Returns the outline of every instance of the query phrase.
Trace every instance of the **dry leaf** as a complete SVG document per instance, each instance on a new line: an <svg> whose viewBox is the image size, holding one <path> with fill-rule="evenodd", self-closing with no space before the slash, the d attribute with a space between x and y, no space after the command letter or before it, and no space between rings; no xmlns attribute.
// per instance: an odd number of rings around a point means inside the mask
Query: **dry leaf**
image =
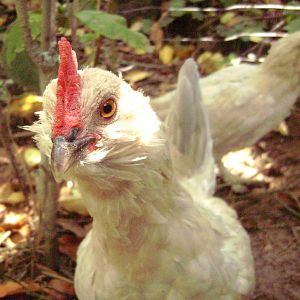
<svg viewBox="0 0 300 300"><path fill-rule="evenodd" d="M282 122L278 125L277 131L282 135L285 136L289 136L289 129L286 122L284 121Z"/></svg>
<svg viewBox="0 0 300 300"><path fill-rule="evenodd" d="M12 184L9 182L7 182L0 185L0 203L9 204L14 205L22 202L25 201L25 197L23 193L24 192L19 191L15 192L13 189Z"/></svg>
<svg viewBox="0 0 300 300"><path fill-rule="evenodd" d="M223 55L219 52L213 53L209 51L206 51L199 55L199 56L197 59L197 63L201 65L200 66L202 71L202 73L209 74L221 68L224 64L224 59Z"/></svg>
<svg viewBox="0 0 300 300"><path fill-rule="evenodd" d="M195 46L193 45L186 45L188 46L184 46L176 47L175 52L175 56L182 60L189 58L195 50Z"/></svg>
<svg viewBox="0 0 300 300"><path fill-rule="evenodd" d="M1 203L5 203L6 202L8 197L13 191L12 186L10 182L7 182L0 185L0 201Z"/></svg>
<svg viewBox="0 0 300 300"><path fill-rule="evenodd" d="M23 192L19 191L15 192L12 192L8 197L6 201L2 201L2 203L12 204L12 205L21 203L25 201L26 200L24 195Z"/></svg>
<svg viewBox="0 0 300 300"><path fill-rule="evenodd" d="M14 11L15 7L15 0L1 0L1 4L5 6L10 9L13 9Z"/></svg>
<svg viewBox="0 0 300 300"><path fill-rule="evenodd" d="M0 221L2 222L6 213L7 209L5 205L1 204L0 205Z"/></svg>
<svg viewBox="0 0 300 300"><path fill-rule="evenodd" d="M39 290L40 290L40 286L36 283L32 282L22 282L18 283L14 281L8 281L1 284L0 285L0 297L4 297L12 295L21 294L26 292L27 291L35 292Z"/></svg>
<svg viewBox="0 0 300 300"><path fill-rule="evenodd" d="M4 25L6 23L7 19L7 15L3 15L1 16L0 17L0 27Z"/></svg>
<svg viewBox="0 0 300 300"><path fill-rule="evenodd" d="M56 220L56 223L60 225L63 229L68 230L75 234L78 238L83 239L87 233L87 230L86 230L76 223L77 222L71 219L66 219L60 218Z"/></svg>
<svg viewBox="0 0 300 300"><path fill-rule="evenodd" d="M75 295L75 293L74 289L73 284L70 283L59 279L53 279L49 281L48 286L57 291L61 293L71 295L71 296Z"/></svg>
<svg viewBox="0 0 300 300"><path fill-rule="evenodd" d="M18 232L14 232L16 233L13 233L10 237L11 242L14 243L14 248L16 244L20 243L25 241L24 237Z"/></svg>
<svg viewBox="0 0 300 300"><path fill-rule="evenodd" d="M11 241L15 244L26 241L26 240L29 236L30 232L30 228L28 224L23 225L18 231L13 233L10 237Z"/></svg>
<svg viewBox="0 0 300 300"><path fill-rule="evenodd" d="M26 147L22 149L22 155L25 165L29 168L33 168L39 165L41 161L41 155L40 150L35 147Z"/></svg>
<svg viewBox="0 0 300 300"><path fill-rule="evenodd" d="M82 240L78 238L73 235L69 234L65 234L61 236L60 236L58 240L59 242L59 251L64 254L68 255L70 257L74 260L76 260L76 256L78 247L81 241Z"/></svg>
<svg viewBox="0 0 300 300"><path fill-rule="evenodd" d="M171 64L172 61L175 53L175 50L173 46L169 45L165 45L159 52L159 58L162 62L163 64L167 65Z"/></svg>
<svg viewBox="0 0 300 300"><path fill-rule="evenodd" d="M75 212L79 214L84 216L88 216L89 214L85 206L82 201L82 198L79 192L75 189L71 189L67 187L63 187L60 191L59 202L61 207L67 211L71 212Z"/></svg>
<svg viewBox="0 0 300 300"><path fill-rule="evenodd" d="M34 112L39 111L42 109L42 97L36 95L30 94L31 95L26 95L22 98L14 99L8 108L9 113L17 117L29 118L34 116Z"/></svg>
<svg viewBox="0 0 300 300"><path fill-rule="evenodd" d="M5 215L2 227L6 230L16 229L22 227L27 221L27 215L22 213L20 214L15 213L13 212L9 212L9 213Z"/></svg>
<svg viewBox="0 0 300 300"><path fill-rule="evenodd" d="M137 32L138 32L142 29L142 25L143 26L141 21L139 20L140 21L135 21L130 27L131 30Z"/></svg>
<svg viewBox="0 0 300 300"><path fill-rule="evenodd" d="M133 70L128 72L124 75L124 79L130 83L131 84L132 84L136 82L144 80L148 78L152 75L152 72L139 70Z"/></svg>
<svg viewBox="0 0 300 300"><path fill-rule="evenodd" d="M72 280L61 275L55 271L48 267L38 263L37 262L36 266L41 272L43 274L49 277L50 277L61 280L71 283L73 283L73 281Z"/></svg>
<svg viewBox="0 0 300 300"><path fill-rule="evenodd" d="M159 22L154 22L151 27L150 34L150 40L154 43L156 52L157 52L161 49L162 45L162 43L164 35Z"/></svg>
<svg viewBox="0 0 300 300"><path fill-rule="evenodd" d="M1 231L0 236L0 245L4 242L5 242L6 239L11 235L11 231ZM2 226L1 229L3 230Z"/></svg>

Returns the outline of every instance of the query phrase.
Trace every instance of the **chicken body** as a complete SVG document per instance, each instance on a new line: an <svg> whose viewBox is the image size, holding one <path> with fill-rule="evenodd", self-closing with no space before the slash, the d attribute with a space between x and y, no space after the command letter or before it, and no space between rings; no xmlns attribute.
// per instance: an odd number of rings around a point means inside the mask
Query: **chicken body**
<svg viewBox="0 0 300 300"><path fill-rule="evenodd" d="M289 114L300 93L300 32L296 32L276 42L271 48L269 54L261 65L249 65L245 64L224 68L200 80L201 84L204 104L209 116L210 124L214 147L214 155L217 160L221 159L228 152L251 146L266 134L277 127L279 123L285 119ZM162 121L167 115L176 91L173 91L151 101L151 105Z"/></svg>
<svg viewBox="0 0 300 300"><path fill-rule="evenodd" d="M97 69L86 69L80 73L80 132L73 133L66 138L52 136L55 118L57 80L51 81L44 94L43 111L40 116L40 121L32 126L39 147L50 159L59 172L60 165L53 161L53 156L62 160L61 153L69 155L68 145L80 141L87 142L86 136L97 136L96 142L76 152L71 165L60 174L63 178L77 181L84 202L93 219L92 229L79 247L75 280L75 287L78 298L85 300L109 300L113 299L144 300L228 300L239 299L253 288L254 280L253 263L248 235L239 223L235 212L221 199L197 194L196 190L183 185L174 174L169 148L164 129L149 104L149 100L139 92L134 91L123 80L108 72ZM115 99L118 108L114 118L107 122L100 118L99 111L101 104L108 97Z"/></svg>

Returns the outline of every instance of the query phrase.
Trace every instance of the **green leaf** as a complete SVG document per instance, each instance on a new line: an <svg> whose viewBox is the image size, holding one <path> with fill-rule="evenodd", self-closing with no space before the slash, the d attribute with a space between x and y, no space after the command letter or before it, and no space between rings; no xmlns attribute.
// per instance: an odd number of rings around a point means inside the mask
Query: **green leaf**
<svg viewBox="0 0 300 300"><path fill-rule="evenodd" d="M146 34L149 34L151 30L151 25L152 27L153 21L150 19L142 19L141 22L142 22L142 26L141 31Z"/></svg>
<svg viewBox="0 0 300 300"><path fill-rule="evenodd" d="M226 7L236 4L236 0L220 0L220 1L224 7Z"/></svg>
<svg viewBox="0 0 300 300"><path fill-rule="evenodd" d="M1 78L0 81L0 102L8 102L10 98L9 97L9 93L7 89L3 80Z"/></svg>
<svg viewBox="0 0 300 300"><path fill-rule="evenodd" d="M6 62L9 66L15 58L17 53L21 53L24 49L24 44L22 40L21 39L21 30L18 24L14 23L8 30L6 33L4 41L6 50L5 53Z"/></svg>
<svg viewBox="0 0 300 300"><path fill-rule="evenodd" d="M79 0L79 9L81 10L85 10L96 9L96 0Z"/></svg>
<svg viewBox="0 0 300 300"><path fill-rule="evenodd" d="M185 0L171 0L169 5L171 9L172 8L178 8L178 9L186 7L185 6ZM172 11L170 14L171 16L175 18L183 16L185 14L187 14L187 12L179 11Z"/></svg>
<svg viewBox="0 0 300 300"><path fill-rule="evenodd" d="M300 30L300 19L295 19L291 21L285 26L285 30L289 31L288 32L288 33L292 33L297 31Z"/></svg>
<svg viewBox="0 0 300 300"><path fill-rule="evenodd" d="M97 34L90 32L88 33L83 34L85 35L79 36L79 38L80 42L84 44L88 43L97 39Z"/></svg>
<svg viewBox="0 0 300 300"><path fill-rule="evenodd" d="M16 57L16 54L19 53L23 52L25 49L20 27L18 21L15 21L10 27L6 33L5 38L5 44L6 52L5 50L6 58L6 62L9 66ZM32 36L34 40L37 39L41 32L41 24L42 18L41 14L33 13L32 12L29 16L29 20Z"/></svg>
<svg viewBox="0 0 300 300"><path fill-rule="evenodd" d="M29 22L30 24L32 37L34 40L38 38L41 33L41 27L42 19L42 15L38 13L30 13L29 16Z"/></svg>
<svg viewBox="0 0 300 300"><path fill-rule="evenodd" d="M185 0L171 0L170 3L170 7L177 8L183 8L185 5Z"/></svg>
<svg viewBox="0 0 300 300"><path fill-rule="evenodd" d="M86 26L98 34L114 40L121 40L125 42L130 46L134 48L139 49L148 50L149 43L147 37L141 33L133 31L126 26L126 22L125 18L117 15L96 11L87 10L76 13L77 18Z"/></svg>

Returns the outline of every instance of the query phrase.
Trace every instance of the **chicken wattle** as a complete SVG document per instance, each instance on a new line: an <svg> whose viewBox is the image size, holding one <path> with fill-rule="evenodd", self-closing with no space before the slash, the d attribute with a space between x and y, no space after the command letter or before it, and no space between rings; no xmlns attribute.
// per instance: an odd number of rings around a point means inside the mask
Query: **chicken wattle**
<svg viewBox="0 0 300 300"><path fill-rule="evenodd" d="M39 121L29 128L36 133L35 138L39 147L50 159L56 178L69 179L77 182L85 204L93 219L93 227L79 247L75 277L75 287L78 298L86 300L136 299L155 300L229 300L239 299L252 290L254 283L253 261L250 246L249 237L237 219L236 213L221 199L212 197L210 187L199 188L199 181L206 180L209 186L214 186L214 177L210 171L205 179L206 168L210 168L212 160L211 141L198 85L193 84L198 75L192 62L188 61L181 74L181 85L190 87L189 98L182 109L168 116L169 128L175 127L176 136L170 137L149 104L149 99L140 92L134 90L124 81L110 72L94 68L78 71L75 57L67 40L63 38L60 42L61 65L58 80L52 80L45 90L43 108Z"/></svg>

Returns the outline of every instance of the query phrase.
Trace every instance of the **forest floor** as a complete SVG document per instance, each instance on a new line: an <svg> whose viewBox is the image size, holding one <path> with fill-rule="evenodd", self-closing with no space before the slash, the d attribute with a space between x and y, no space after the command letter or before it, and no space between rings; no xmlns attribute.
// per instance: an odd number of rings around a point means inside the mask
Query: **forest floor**
<svg viewBox="0 0 300 300"><path fill-rule="evenodd" d="M300 300L300 167L300 105L296 106L287 121L289 134L284 136L277 132L271 132L252 148L252 153L260 173L264 175L265 182L259 185L254 184L247 186L247 190L240 194L235 193L218 178L217 195L221 196L236 209L242 223L250 235L254 256L257 281L255 292L247 299L266 300ZM29 205L23 203L16 205L0 204L0 269L2 285L0 283L0 298L11 299L67 299L75 298L72 283L72 276L75 265L76 249L89 228L90 218L66 211L60 208L57 224L59 239L59 259L60 271L55 271L48 268L42 263L36 263L39 257L43 255L43 250L33 244L32 240L35 235L34 228L36 217ZM168 89L168 83L175 82L177 73L175 69L170 68L156 69L154 76L138 83L135 87L142 89L151 96L155 96L160 91L155 87L159 84L162 90ZM0 186L9 179L13 182L9 160L0 150ZM32 144L31 138L27 137L20 143ZM18 221L7 220L8 215L15 217Z"/></svg>
<svg viewBox="0 0 300 300"><path fill-rule="evenodd" d="M260 161L261 157L268 157L271 163L261 167L261 172L266 176L268 184L261 187L250 187L247 193L238 196L229 189L218 189L218 193L236 209L242 223L250 235L252 247L254 255L256 275L256 288L253 294L249 299L270 300L298 300L300 295L300 178L300 110L297 106L287 121L288 127L290 132L289 136L283 137L279 132L271 132L258 143L253 149L256 160Z"/></svg>

